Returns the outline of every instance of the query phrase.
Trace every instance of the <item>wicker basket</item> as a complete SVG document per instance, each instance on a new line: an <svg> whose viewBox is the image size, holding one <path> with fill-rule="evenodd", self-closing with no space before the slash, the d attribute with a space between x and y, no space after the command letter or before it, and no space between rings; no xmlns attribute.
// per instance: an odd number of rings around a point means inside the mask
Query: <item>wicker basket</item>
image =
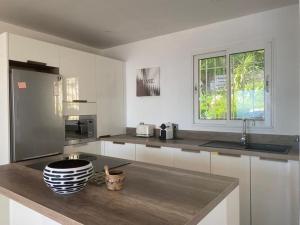
<svg viewBox="0 0 300 225"><path fill-rule="evenodd" d="M105 179L107 188L108 190L117 191L122 189L123 188L123 184L125 179L125 175L123 171L117 170L113 170L115 171L109 171L109 175L106 175Z"/></svg>

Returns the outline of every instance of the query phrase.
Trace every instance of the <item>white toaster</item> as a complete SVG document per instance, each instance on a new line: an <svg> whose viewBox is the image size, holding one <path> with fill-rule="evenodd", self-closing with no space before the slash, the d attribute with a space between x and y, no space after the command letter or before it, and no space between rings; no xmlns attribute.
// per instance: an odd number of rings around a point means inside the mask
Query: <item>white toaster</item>
<svg viewBox="0 0 300 225"><path fill-rule="evenodd" d="M140 123L136 128L136 136L143 137L150 137L154 136L154 133L155 125Z"/></svg>

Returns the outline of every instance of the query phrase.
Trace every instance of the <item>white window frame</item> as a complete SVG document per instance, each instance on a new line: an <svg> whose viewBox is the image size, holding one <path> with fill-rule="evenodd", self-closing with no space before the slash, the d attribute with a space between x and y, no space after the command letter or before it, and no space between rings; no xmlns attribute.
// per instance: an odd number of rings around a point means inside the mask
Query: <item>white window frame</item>
<svg viewBox="0 0 300 225"><path fill-rule="evenodd" d="M230 72L229 63L231 54L239 53L264 49L265 53L265 81L267 86L265 92L265 117L264 121L255 120L255 128L268 128L268 129L273 127L273 117L272 119L273 111L272 99L273 92L272 87L274 86L273 81L273 54L272 41L253 41L249 42L245 42L237 44L223 48L216 49L215 51L211 51L206 54L204 50L198 54L193 54L193 97L194 95L193 104L193 111L194 115L193 117L193 121L195 125L199 125L204 127L219 126L236 128L240 128L241 124L241 120L231 120L231 99ZM198 79L199 77L198 60L213 57L226 56L227 97L227 118L224 120L209 120L199 119L199 95L198 86L199 82Z"/></svg>

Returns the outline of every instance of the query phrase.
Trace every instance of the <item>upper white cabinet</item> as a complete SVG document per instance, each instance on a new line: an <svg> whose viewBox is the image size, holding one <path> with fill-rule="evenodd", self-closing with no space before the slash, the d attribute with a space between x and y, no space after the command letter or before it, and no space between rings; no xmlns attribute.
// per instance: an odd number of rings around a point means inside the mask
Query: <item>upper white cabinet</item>
<svg viewBox="0 0 300 225"><path fill-rule="evenodd" d="M66 116L70 115L74 116L79 115L96 115L97 113L97 104L95 103L79 103L69 102L65 102L63 103L63 107L64 115Z"/></svg>
<svg viewBox="0 0 300 225"><path fill-rule="evenodd" d="M299 161L275 161L263 159L256 157L251 157L251 187L252 209L252 225L299 225Z"/></svg>
<svg viewBox="0 0 300 225"><path fill-rule="evenodd" d="M220 153L212 152L211 155L211 173L214 174L232 177L239 178L240 196L240 225L251 225L250 204L250 156L228 155L221 155Z"/></svg>
<svg viewBox="0 0 300 225"><path fill-rule="evenodd" d="M179 168L189 170L197 171L201 172L210 173L210 152L189 150L187 149L173 149L173 166Z"/></svg>
<svg viewBox="0 0 300 225"><path fill-rule="evenodd" d="M59 46L49 43L17 35L13 34L9 34L9 59L11 60L23 62L33 61L47 64L47 66L59 67Z"/></svg>
<svg viewBox="0 0 300 225"><path fill-rule="evenodd" d="M149 163L157 164L167 166L173 166L173 148L164 147L145 145L137 144L136 147L136 160L139 161Z"/></svg>
<svg viewBox="0 0 300 225"><path fill-rule="evenodd" d="M124 82L123 69L124 63L120 61L112 59L99 56L96 56L96 77L97 99L97 109L98 121L97 125L98 129L98 136L110 135L125 134L125 120L124 97Z"/></svg>
<svg viewBox="0 0 300 225"><path fill-rule="evenodd" d="M96 92L95 61L95 55L73 49L62 47L60 47L60 73L63 77L64 81L64 102L83 102L96 103Z"/></svg>

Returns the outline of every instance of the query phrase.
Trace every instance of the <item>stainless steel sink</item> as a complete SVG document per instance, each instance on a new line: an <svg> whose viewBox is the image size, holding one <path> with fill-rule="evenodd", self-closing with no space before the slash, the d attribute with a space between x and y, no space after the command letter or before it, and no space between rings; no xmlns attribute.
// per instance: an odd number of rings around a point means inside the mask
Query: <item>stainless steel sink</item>
<svg viewBox="0 0 300 225"><path fill-rule="evenodd" d="M283 145L263 144L253 143L249 143L246 145L241 145L240 143L236 142L216 141L211 141L207 143L199 146L218 148L224 148L231 149L244 150L253 151L266 152L273 153L286 154L288 153L291 146Z"/></svg>

